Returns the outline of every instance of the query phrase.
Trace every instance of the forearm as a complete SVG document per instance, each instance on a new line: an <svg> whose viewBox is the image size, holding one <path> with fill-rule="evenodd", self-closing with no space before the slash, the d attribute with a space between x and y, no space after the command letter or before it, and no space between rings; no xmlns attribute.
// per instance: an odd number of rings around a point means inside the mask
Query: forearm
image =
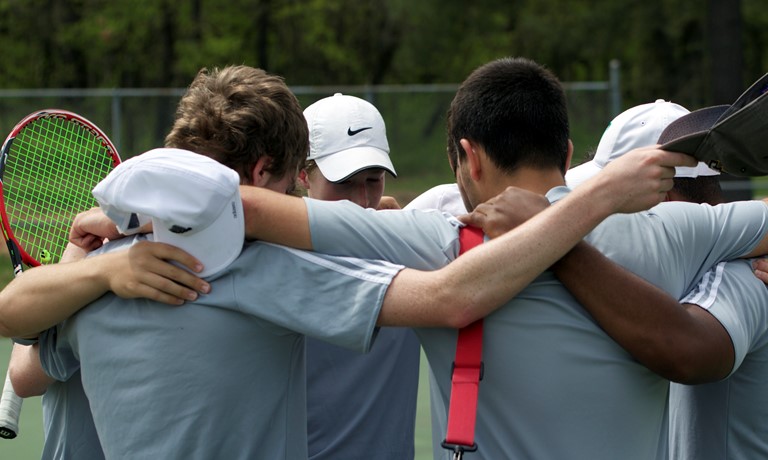
<svg viewBox="0 0 768 460"><path fill-rule="evenodd" d="M697 306L683 306L675 299L660 289L609 260L593 247L585 243L581 243L553 266L554 272L580 303L612 338L642 364L665 378L682 383L695 383L717 380L727 375L733 364L733 348L728 334L716 319Z"/></svg>
<svg viewBox="0 0 768 460"><path fill-rule="evenodd" d="M101 255L77 262L37 267L27 270L10 282L0 293L0 335L7 337L31 337L71 316L76 311L107 292L109 288L107 277L111 270L109 264L109 255Z"/></svg>
<svg viewBox="0 0 768 460"><path fill-rule="evenodd" d="M296 197L278 193L264 188L249 186L241 186L241 192L245 217L246 238L252 240L261 240L301 249L312 249L307 209L303 199Z"/></svg>

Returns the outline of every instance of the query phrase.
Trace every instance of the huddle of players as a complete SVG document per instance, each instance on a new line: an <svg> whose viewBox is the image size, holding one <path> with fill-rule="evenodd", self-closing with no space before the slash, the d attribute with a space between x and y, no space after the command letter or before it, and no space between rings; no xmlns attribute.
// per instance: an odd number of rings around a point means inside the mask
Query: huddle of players
<svg viewBox="0 0 768 460"><path fill-rule="evenodd" d="M541 206L532 196L500 194L511 184L560 203L547 209L547 216L581 205L598 216L574 215L533 239L524 239L530 221L515 229L520 240L555 247L551 261L514 259L524 270L542 274L487 319L484 356L486 375L478 399L477 458L756 458L767 438L753 424L762 418L759 387L750 387L760 367L766 291L745 261L726 261L764 253L766 228L763 202L735 203L711 208L669 202L649 212L617 215L597 224L610 214L642 210L712 174L693 161L652 148L665 126L686 113L680 106L658 101L622 113L607 130L592 162L564 175L574 148L569 141L565 97L557 79L539 65L524 59L501 59L477 68L458 90L448 115L448 159L458 178L455 186L436 188L407 206L440 209L459 215L463 208L479 211L464 221L481 224L492 237L519 221L508 222L504 213L528 199L532 207ZM67 291L40 288L38 296L24 295L28 304L51 307L31 319L29 305L10 304L33 285L32 269L0 295L0 313L13 336L39 336L39 344L26 350L66 389L45 394L60 401L75 391L88 396L96 425L74 430L83 415L73 413L54 424L59 438L47 431L46 449L91 449L77 458L100 458L92 442L98 432L106 456L135 457L137 452L173 457L212 458L226 451L247 459L256 451L271 458L412 458L419 341L426 351L432 371L434 443L439 456L449 398L450 369L457 336L454 327L403 319L385 323L415 328L363 327L364 319L381 322L381 291L363 291L353 280L338 284L372 294L327 293L320 282L286 272L279 262L258 270L248 282L268 287L253 303L265 305L237 333L241 340L219 339L222 345L196 350L212 358L239 353L252 359L215 361L205 358L205 371L237 383L210 383L151 394L158 381L138 382L104 372L134 358L169 350L168 359L191 366L198 360L178 344L156 338L167 334L179 314L191 326L202 321L184 307L158 327L131 318L163 307L108 294L72 320L61 321L110 289L126 297L172 296L177 300L199 296L198 304L217 305L212 299L226 284L217 277L204 281L183 270L165 271L163 258L190 265L189 259L160 245L137 245L135 251L111 252L74 263L45 268L73 286L83 270L107 257L147 257L144 271L93 287L92 298L75 297L68 306ZM200 73L178 107L177 121L165 145L207 155L240 173L244 183L263 188L243 188L246 236L334 255L381 259L428 271L448 265L458 254L458 220L438 212L375 213L362 208L378 208L386 171L394 175L383 120L372 105L351 96L332 95L297 114L298 104L280 79L247 66ZM300 385L283 372L304 364L306 344L307 402L297 392L293 401L272 407L258 403L272 392L251 395L253 420L223 419L226 408L245 404L241 393L253 387L252 380L274 377L272 387ZM251 99L238 102L261 117L244 118L242 110L230 119L210 120L210 127L194 123L201 118L199 107L221 102L205 95L207 89L252 86ZM169 416L177 434L151 443L143 435L161 420L136 428L126 410L141 389ZM250 123L259 144L239 157L232 145L221 141L216 124L241 127ZM369 314L335 332L353 351L288 332L291 329L328 340L344 312L370 308ZM291 351L283 356L248 350L249 335L276 335L288 338L278 346ZM284 420L307 420L308 438L273 427L277 409ZM155 338L114 351L115 336L125 329ZM205 401L189 405L202 392L224 393L212 418ZM589 167L594 178L572 192L561 186ZM310 200L281 196L299 179ZM210 425L224 425L239 440L235 450ZM74 237L100 233L93 221L81 220ZM669 381L712 382L703 386L672 385L668 415L667 396ZM322 303L341 305L298 321ZM603 258L594 248L651 282L650 284ZM520 248L532 258L543 257L537 244ZM244 98L242 91L221 91L220 100ZM270 284L284 277L285 289L297 295L274 294L282 285ZM148 377L159 370L152 362L140 363ZM215 330L216 320L194 333L201 337ZM390 276L388 296L405 275ZM288 319L264 312L278 304ZM144 273L161 274L177 282L170 285ZM265 101L272 101L281 114L265 112ZM194 445L190 433L209 434ZM322 277L330 283L340 275L332 271ZM651 194L637 184L654 183ZM265 377L261 363L273 362ZM93 359L97 349L108 358ZM352 203L324 202L348 198Z"/></svg>

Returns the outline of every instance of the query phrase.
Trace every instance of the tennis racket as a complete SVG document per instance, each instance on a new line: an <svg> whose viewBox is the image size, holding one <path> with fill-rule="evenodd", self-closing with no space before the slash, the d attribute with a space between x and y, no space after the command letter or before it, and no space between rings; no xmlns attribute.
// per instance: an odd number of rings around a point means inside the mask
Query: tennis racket
<svg viewBox="0 0 768 460"><path fill-rule="evenodd" d="M35 266L59 262L68 242L69 228L75 216L97 204L90 191L120 162L118 152L109 139L97 126L77 114L65 110L48 109L28 115L15 126L0 150L0 217L2 221L2 233L7 245L15 277L21 273L24 265ZM0 402L0 437L10 439L16 437L22 402L13 389L7 375Z"/></svg>

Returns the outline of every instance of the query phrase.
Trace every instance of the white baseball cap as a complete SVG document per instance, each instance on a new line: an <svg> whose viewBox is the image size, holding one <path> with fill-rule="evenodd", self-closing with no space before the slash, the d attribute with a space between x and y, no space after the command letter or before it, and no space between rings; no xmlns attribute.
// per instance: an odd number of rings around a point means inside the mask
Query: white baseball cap
<svg viewBox="0 0 768 460"><path fill-rule="evenodd" d="M362 170L381 167L396 177L396 172L389 156L389 148L384 120L375 106L361 98L337 93L333 96L324 98L307 107L304 111L309 130L310 148L308 160L314 160L324 177L331 182L339 182Z"/></svg>
<svg viewBox="0 0 768 460"><path fill-rule="evenodd" d="M679 118L689 113L687 109L674 103L659 99L652 103L642 104L629 109L616 116L607 127L599 143L593 159L568 170L565 177L567 185L572 188L576 187L602 170L607 164L634 149L657 144L660 136L668 125ZM676 168L676 177L697 177L701 175L713 175L718 173L701 163L696 167L682 167Z"/></svg>
<svg viewBox="0 0 768 460"><path fill-rule="evenodd" d="M153 226L154 240L179 247L199 259L204 264L204 270L197 275L203 277L214 275L235 260L240 253L244 243L244 218L239 189L240 177L235 171L208 157L184 150L172 148L158 148L128 159L119 165L93 189L93 194L105 214L116 224L119 231L125 234L137 233L139 227L151 221Z"/></svg>

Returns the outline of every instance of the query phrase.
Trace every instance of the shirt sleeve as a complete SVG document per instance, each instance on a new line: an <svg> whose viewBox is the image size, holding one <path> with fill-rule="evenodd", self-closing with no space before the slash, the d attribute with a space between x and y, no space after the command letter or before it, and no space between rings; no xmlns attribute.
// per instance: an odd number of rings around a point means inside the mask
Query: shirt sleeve
<svg viewBox="0 0 768 460"><path fill-rule="evenodd" d="M738 369L748 353L765 333L768 326L768 289L752 272L750 261L744 260L719 263L703 277L695 288L682 299L681 303L695 304L706 310L716 318L727 331L733 343L735 354L734 366L731 373Z"/></svg>
<svg viewBox="0 0 768 460"><path fill-rule="evenodd" d="M445 266L457 257L459 248L458 231L462 224L452 216L436 210L427 211L413 210L390 210L378 211L361 208L350 202L345 201L329 202L305 198L307 205L313 247L315 251L333 255L385 260L412 268L430 270Z"/></svg>
<svg viewBox="0 0 768 460"><path fill-rule="evenodd" d="M731 203L713 206L681 202L665 202L646 212L612 215L586 238L611 259L645 278L679 299L694 288L699 279L717 263L741 257L753 250L768 231L768 206L759 201Z"/></svg>
<svg viewBox="0 0 768 460"><path fill-rule="evenodd" d="M39 345L39 354L42 367L45 373L55 380L62 381L66 381L80 369L80 364L75 354L71 345L63 332L64 326L64 322L45 331L40 334Z"/></svg>
<svg viewBox="0 0 768 460"><path fill-rule="evenodd" d="M690 248L689 253L701 252L701 248L712 247L707 253L707 261L712 265L721 261L742 257L754 249L762 240L768 231L768 207L763 201L743 201L712 206L705 204L696 204L677 202L660 205L652 209L652 213L666 214L663 218L676 224L678 234L684 246Z"/></svg>

